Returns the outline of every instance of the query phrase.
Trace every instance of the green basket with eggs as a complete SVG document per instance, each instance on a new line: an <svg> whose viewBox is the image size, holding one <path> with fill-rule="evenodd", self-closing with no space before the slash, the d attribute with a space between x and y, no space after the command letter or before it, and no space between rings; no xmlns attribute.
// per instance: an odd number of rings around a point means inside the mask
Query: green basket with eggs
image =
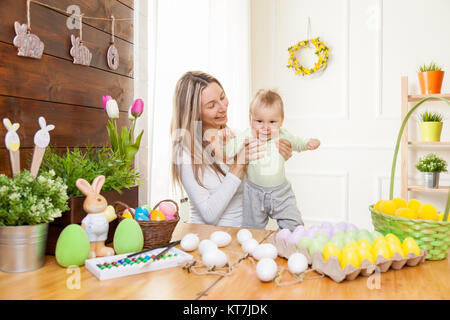
<svg viewBox="0 0 450 320"><path fill-rule="evenodd" d="M369 206L373 223L375 230L385 235L391 233L395 235L402 241L407 237L411 237L416 240L420 248L428 251L426 258L428 260L440 260L445 259L448 255L450 240L450 222L447 221L450 208L450 189L448 196L444 213L443 221L437 221L418 219L410 219L386 214L375 210L373 205ZM438 99L443 101L450 107L450 102L444 98L438 97L427 97L418 102L407 114L401 126L397 139L391 171L390 184L390 200L393 200L393 191L396 163L402 135L408 120L415 110L428 100L433 99Z"/></svg>

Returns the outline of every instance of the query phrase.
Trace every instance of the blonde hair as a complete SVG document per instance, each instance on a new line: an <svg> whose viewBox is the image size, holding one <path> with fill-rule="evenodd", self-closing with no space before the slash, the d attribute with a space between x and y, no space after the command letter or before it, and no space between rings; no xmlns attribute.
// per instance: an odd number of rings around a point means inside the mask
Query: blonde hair
<svg viewBox="0 0 450 320"><path fill-rule="evenodd" d="M260 89L255 95L250 104L250 110L249 108L250 116L253 112L255 107L257 106L270 107L274 107L276 106L280 108L281 115L284 119L284 107L282 99L280 95L275 91L274 90Z"/></svg>
<svg viewBox="0 0 450 320"><path fill-rule="evenodd" d="M211 83L216 83L223 89L219 81L209 74L199 71L186 72L178 81L174 92L173 108L173 112L171 124L172 148L172 180L176 186L182 187L181 178L181 171L180 160L183 152L187 152L190 156L195 179L200 186L205 187L201 181L200 176L200 172L203 174L207 166L211 168L217 175L225 176L225 173L211 155L207 152L203 152L209 143L203 140L202 126L197 125L201 120L201 94L203 89Z"/></svg>

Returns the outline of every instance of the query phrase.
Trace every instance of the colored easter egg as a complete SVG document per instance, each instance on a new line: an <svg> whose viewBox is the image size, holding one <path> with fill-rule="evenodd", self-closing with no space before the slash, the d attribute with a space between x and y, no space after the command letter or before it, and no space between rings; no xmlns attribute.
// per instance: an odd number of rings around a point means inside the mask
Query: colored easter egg
<svg viewBox="0 0 450 320"><path fill-rule="evenodd" d="M360 239L357 243L359 247L362 247L370 249L372 248L371 242L368 240L364 238Z"/></svg>
<svg viewBox="0 0 450 320"><path fill-rule="evenodd" d="M293 233L299 232L302 231L306 232L307 231L305 227L303 225L299 225L294 229Z"/></svg>
<svg viewBox="0 0 450 320"><path fill-rule="evenodd" d="M166 217L163 212L157 209L156 209L151 212L151 217L149 218L153 221L162 221L166 220Z"/></svg>
<svg viewBox="0 0 450 320"><path fill-rule="evenodd" d="M340 236L337 237L333 236L330 241L330 242L334 244L341 250L344 248L345 244L344 239L343 237L338 237Z"/></svg>
<svg viewBox="0 0 450 320"><path fill-rule="evenodd" d="M358 229L354 224L350 223L348 223L347 226L347 233L349 230L358 231Z"/></svg>
<svg viewBox="0 0 450 320"><path fill-rule="evenodd" d="M165 202L161 202L158 207L159 207L159 210L162 211L165 216L173 216L175 215L177 210L176 209L175 205L173 203L166 201Z"/></svg>
<svg viewBox="0 0 450 320"><path fill-rule="evenodd" d="M395 253L399 253L402 257L406 256L404 254L403 248L402 250L401 244L399 244L396 242L388 242L388 248L390 252L391 258Z"/></svg>
<svg viewBox="0 0 450 320"><path fill-rule="evenodd" d="M310 239L314 238L314 237L318 231L318 229L309 229L307 232L306 236L309 238L312 238Z"/></svg>
<svg viewBox="0 0 450 320"><path fill-rule="evenodd" d="M324 247L323 251L323 255L324 261L328 261L328 259L332 256L334 256L338 258L339 261L340 259L341 251L338 246L337 247L334 243L328 242Z"/></svg>
<svg viewBox="0 0 450 320"><path fill-rule="evenodd" d="M370 240L372 238L371 234L368 230L364 229L360 229L362 230L357 231L356 236L358 241L362 239L365 239Z"/></svg>
<svg viewBox="0 0 450 320"><path fill-rule="evenodd" d="M297 247L298 249L303 248L309 248L310 242L311 244L311 239L307 237L302 237L304 238L301 238L297 244Z"/></svg>
<svg viewBox="0 0 450 320"><path fill-rule="evenodd" d="M373 264L375 263L375 259L372 252L371 248L364 247L360 246L357 251L359 258L361 262L365 259L369 261L369 262Z"/></svg>
<svg viewBox="0 0 450 320"><path fill-rule="evenodd" d="M333 229L333 225L332 224L328 222L325 222L321 224L321 229Z"/></svg>
<svg viewBox="0 0 450 320"><path fill-rule="evenodd" d="M309 245L308 250L310 255L311 255L316 252L322 252L325 245L325 242L323 242L317 239L312 239Z"/></svg>
<svg viewBox="0 0 450 320"><path fill-rule="evenodd" d="M133 218L133 217L129 210L127 209L125 209L122 214L122 217L125 218Z"/></svg>
<svg viewBox="0 0 450 320"><path fill-rule="evenodd" d="M342 251L340 264L342 269L343 269L349 264L353 265L355 268L359 268L361 262L358 255L357 250L358 249L352 248L351 249Z"/></svg>
<svg viewBox="0 0 450 320"><path fill-rule="evenodd" d="M281 239L287 243L288 236L289 238L291 234L291 232L290 230L286 228L287 229L282 229L278 231L275 237L276 237L276 240L280 240Z"/></svg>
<svg viewBox="0 0 450 320"><path fill-rule="evenodd" d="M406 255L407 257L408 253L412 252L417 255L420 255L421 253L420 249L417 243L413 238L409 237L405 238L402 244L402 249L405 257Z"/></svg>
<svg viewBox="0 0 450 320"><path fill-rule="evenodd" d="M291 233L294 234L295 234L301 238L301 237L305 237L307 236L307 232L308 232L304 227L300 226L301 227L303 228L299 228L293 229L295 230Z"/></svg>
<svg viewBox="0 0 450 320"><path fill-rule="evenodd" d="M135 209L135 214L136 220L147 221L149 221L150 220L149 215L149 211L144 207L142 206Z"/></svg>
<svg viewBox="0 0 450 320"><path fill-rule="evenodd" d="M325 232L319 231L315 234L314 239L319 241L322 242L328 242L328 238L326 234L324 233Z"/></svg>
<svg viewBox="0 0 450 320"><path fill-rule="evenodd" d="M386 235L385 238L388 243L394 243L399 246L401 246L401 242L397 236L391 233L390 233Z"/></svg>
<svg viewBox="0 0 450 320"><path fill-rule="evenodd" d="M377 257L381 255L383 257L388 260L391 259L392 256L388 247L387 243L382 243L382 242L378 244L373 246L372 248L372 252L376 261Z"/></svg>
<svg viewBox="0 0 450 320"><path fill-rule="evenodd" d="M306 232L305 230L302 234L302 232L294 232L289 236L288 237L286 241L286 244L290 244L292 243L296 245L299 241L299 240L305 236Z"/></svg>
<svg viewBox="0 0 450 320"><path fill-rule="evenodd" d="M347 231L347 223L345 221L341 221L343 222L340 222L334 225L334 229L337 231L343 231L343 232Z"/></svg>
<svg viewBox="0 0 450 320"><path fill-rule="evenodd" d="M89 258L90 248L90 243L87 235L85 231L82 227L77 224L70 224L64 228L59 236L56 244L55 255L56 260L59 265L63 267L76 266L82 266L85 260Z"/></svg>
<svg viewBox="0 0 450 320"><path fill-rule="evenodd" d="M142 230L140 226L136 220L132 219L125 219L120 222L115 231L113 241L114 249L117 254L122 254L136 252L141 251L143 247L144 240Z"/></svg>
<svg viewBox="0 0 450 320"><path fill-rule="evenodd" d="M340 230L336 231L335 231L333 235L333 238L337 238L338 237L343 239L345 237L345 233L342 231L338 231Z"/></svg>

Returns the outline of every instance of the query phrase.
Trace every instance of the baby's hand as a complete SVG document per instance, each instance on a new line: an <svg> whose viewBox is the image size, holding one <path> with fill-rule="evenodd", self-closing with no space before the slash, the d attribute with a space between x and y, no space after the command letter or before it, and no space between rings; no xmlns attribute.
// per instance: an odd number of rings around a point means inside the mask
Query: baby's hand
<svg viewBox="0 0 450 320"><path fill-rule="evenodd" d="M316 139L310 139L309 141L308 139L307 146L308 150L313 150L317 149L320 145L320 140Z"/></svg>

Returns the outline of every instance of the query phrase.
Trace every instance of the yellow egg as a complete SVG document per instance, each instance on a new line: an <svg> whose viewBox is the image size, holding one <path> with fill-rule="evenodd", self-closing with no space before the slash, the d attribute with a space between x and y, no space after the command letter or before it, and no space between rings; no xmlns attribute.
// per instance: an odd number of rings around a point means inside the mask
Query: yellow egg
<svg viewBox="0 0 450 320"><path fill-rule="evenodd" d="M408 238L405 238L402 244L402 249L405 257L408 253L412 252L416 254L416 255L420 255L421 253L420 249L416 241L411 237L406 237Z"/></svg>
<svg viewBox="0 0 450 320"><path fill-rule="evenodd" d="M387 244L385 243L380 243L380 244L373 246L372 251L373 254L375 259L380 255L384 257L384 258L388 260L391 259L392 255L391 257L390 251Z"/></svg>
<svg viewBox="0 0 450 320"><path fill-rule="evenodd" d="M389 215L394 215L397 208L396 204L395 203L393 200L385 200L387 201L383 201L380 206L381 212L382 212Z"/></svg>
<svg viewBox="0 0 450 320"><path fill-rule="evenodd" d="M352 249L356 249L358 248L358 244L354 241L352 241L348 243L344 246L343 251L345 250Z"/></svg>
<svg viewBox="0 0 450 320"><path fill-rule="evenodd" d="M419 200L413 199L412 199L408 202L407 207L416 211L418 211L420 207L422 204Z"/></svg>
<svg viewBox="0 0 450 320"><path fill-rule="evenodd" d="M372 246L369 240L362 238L364 239L360 239L357 244L358 244L359 249L360 248L364 248L371 249L372 247Z"/></svg>
<svg viewBox="0 0 450 320"><path fill-rule="evenodd" d="M398 252L402 257L405 257L404 253L402 249L401 244L400 245L397 243L392 242L388 242L388 248L390 252L390 254L391 258L394 254L394 253Z"/></svg>
<svg viewBox="0 0 450 320"><path fill-rule="evenodd" d="M358 255L357 250L353 248L348 248L350 249L344 250L342 251L340 264L342 269L344 269L347 264L352 264L355 268L359 268L361 262Z"/></svg>
<svg viewBox="0 0 450 320"><path fill-rule="evenodd" d="M436 220L438 219L438 215L437 210L432 204L424 204L419 208L418 213L420 219L437 221Z"/></svg>
<svg viewBox="0 0 450 320"><path fill-rule="evenodd" d="M324 248L323 251L323 257L325 261L329 261L327 260L332 256L334 256L338 258L339 261L340 259L341 253L338 247L333 243L327 243Z"/></svg>
<svg viewBox="0 0 450 320"><path fill-rule="evenodd" d="M444 215L443 211L442 213L441 211L438 216L438 220L436 221L443 221ZM447 221L450 221L450 213L447 218Z"/></svg>
<svg viewBox="0 0 450 320"><path fill-rule="evenodd" d="M411 219L418 219L418 212L410 208L400 208L396 210L395 215L396 216Z"/></svg>
<svg viewBox="0 0 450 320"><path fill-rule="evenodd" d="M394 198L393 200L396 205L397 209L402 208L406 208L407 206L407 201L402 198Z"/></svg>
<svg viewBox="0 0 450 320"><path fill-rule="evenodd" d="M387 245L387 242L385 238L383 237L385 236L379 236L374 240L373 244L373 248L374 247L379 244L382 244Z"/></svg>
<svg viewBox="0 0 450 320"><path fill-rule="evenodd" d="M380 207L381 203L385 200L380 200L375 204L374 209L376 211L380 211Z"/></svg>
<svg viewBox="0 0 450 320"><path fill-rule="evenodd" d="M370 248L363 247L359 247L358 250L358 255L361 262L365 259L366 259L373 264L375 263L375 259L372 252Z"/></svg>
<svg viewBox="0 0 450 320"><path fill-rule="evenodd" d="M391 233L390 233L386 235L385 238L388 243L394 243L399 246L401 246L401 242L396 235L395 235Z"/></svg>

